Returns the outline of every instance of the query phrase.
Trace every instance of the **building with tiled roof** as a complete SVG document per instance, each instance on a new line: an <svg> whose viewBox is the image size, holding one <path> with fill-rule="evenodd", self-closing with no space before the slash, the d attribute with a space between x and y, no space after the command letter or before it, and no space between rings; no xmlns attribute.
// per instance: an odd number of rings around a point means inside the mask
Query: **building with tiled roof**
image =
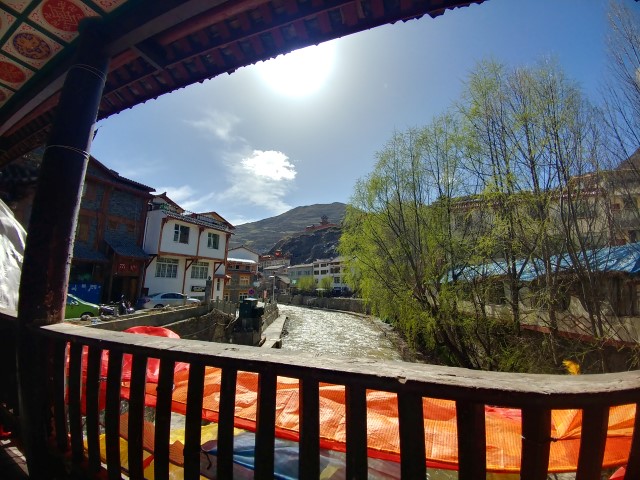
<svg viewBox="0 0 640 480"><path fill-rule="evenodd" d="M216 212L196 213L186 211L169 198L165 193L154 197L150 202L144 240L144 250L151 256L144 273L144 289L146 293L179 292L197 298L205 299L207 288L211 288L210 299L224 299L225 283L229 278L226 272L228 244L234 228L229 222ZM206 285L210 278L211 286Z"/></svg>
<svg viewBox="0 0 640 480"><path fill-rule="evenodd" d="M142 286L142 274L148 255L141 249L148 204L153 188L122 176L95 158L90 156L88 163L75 236L69 280L69 290L81 298L96 303L103 303L116 300L123 294L132 301L140 294ZM40 165L44 149L37 149L0 171L0 197L9 205L18 221L25 227L29 224L36 185L40 174Z"/></svg>
<svg viewBox="0 0 640 480"><path fill-rule="evenodd" d="M88 165L78 218L69 283L69 291L86 300L98 303L116 301L123 295L130 301L134 301L140 294L142 286L142 274L149 257L142 248L148 201L152 198L151 193L153 188L122 176L91 156Z"/></svg>

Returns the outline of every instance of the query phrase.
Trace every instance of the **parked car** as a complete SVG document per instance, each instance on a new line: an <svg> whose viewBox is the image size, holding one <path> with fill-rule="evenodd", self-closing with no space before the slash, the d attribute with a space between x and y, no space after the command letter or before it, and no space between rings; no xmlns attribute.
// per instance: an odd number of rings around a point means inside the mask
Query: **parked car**
<svg viewBox="0 0 640 480"><path fill-rule="evenodd" d="M147 296L141 297L136 304L136 309L140 309L161 308L165 306L178 306L199 303L200 300L196 298L190 297L185 294L174 292L170 292L166 293L158 293Z"/></svg>
<svg viewBox="0 0 640 480"><path fill-rule="evenodd" d="M65 319L74 318L80 318L86 315L93 317L99 316L102 311L100 306L83 300L73 295L68 293L66 302L65 315Z"/></svg>

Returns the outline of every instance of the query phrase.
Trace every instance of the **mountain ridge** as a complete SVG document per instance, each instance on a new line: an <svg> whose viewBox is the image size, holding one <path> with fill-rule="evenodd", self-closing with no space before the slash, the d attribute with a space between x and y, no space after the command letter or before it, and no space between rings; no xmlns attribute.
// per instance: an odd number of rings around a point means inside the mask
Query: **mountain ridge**
<svg viewBox="0 0 640 480"><path fill-rule="evenodd" d="M319 225L325 215L329 224L341 225L346 211L346 204L339 202L335 202L328 204L316 204L296 207L279 215L237 226L230 242L231 248L243 245L261 254L271 251L276 244L289 237L305 233L305 228L312 225Z"/></svg>

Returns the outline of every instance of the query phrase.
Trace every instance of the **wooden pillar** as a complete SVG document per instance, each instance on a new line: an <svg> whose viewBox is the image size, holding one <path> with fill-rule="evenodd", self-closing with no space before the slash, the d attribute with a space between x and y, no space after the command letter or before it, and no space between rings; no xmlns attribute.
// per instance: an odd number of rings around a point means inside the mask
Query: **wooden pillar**
<svg viewBox="0 0 640 480"><path fill-rule="evenodd" d="M34 200L23 263L18 311L17 366L19 383L21 431L30 478L51 478L54 474L47 462L47 440L50 433L50 415L47 391L47 380L52 373L45 344L33 330L39 326L57 323L63 320L71 259L78 212L94 127L105 82L109 59L104 50L106 40L102 29L96 21L81 24L75 61L67 73L49 140L43 157L38 187Z"/></svg>

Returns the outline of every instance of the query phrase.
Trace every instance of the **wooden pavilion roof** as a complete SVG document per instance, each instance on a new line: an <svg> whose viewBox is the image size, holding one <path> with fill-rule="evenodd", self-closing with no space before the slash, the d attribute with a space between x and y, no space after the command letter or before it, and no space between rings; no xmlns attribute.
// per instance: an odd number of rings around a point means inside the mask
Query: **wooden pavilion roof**
<svg viewBox="0 0 640 480"><path fill-rule="evenodd" d="M72 61L82 20L91 17L102 18L111 62L98 118L102 119L168 92L300 48L378 26L428 15L434 17L451 8L485 1L432 0L28 0L1 0L0 5L0 167L46 142L65 75Z"/></svg>

